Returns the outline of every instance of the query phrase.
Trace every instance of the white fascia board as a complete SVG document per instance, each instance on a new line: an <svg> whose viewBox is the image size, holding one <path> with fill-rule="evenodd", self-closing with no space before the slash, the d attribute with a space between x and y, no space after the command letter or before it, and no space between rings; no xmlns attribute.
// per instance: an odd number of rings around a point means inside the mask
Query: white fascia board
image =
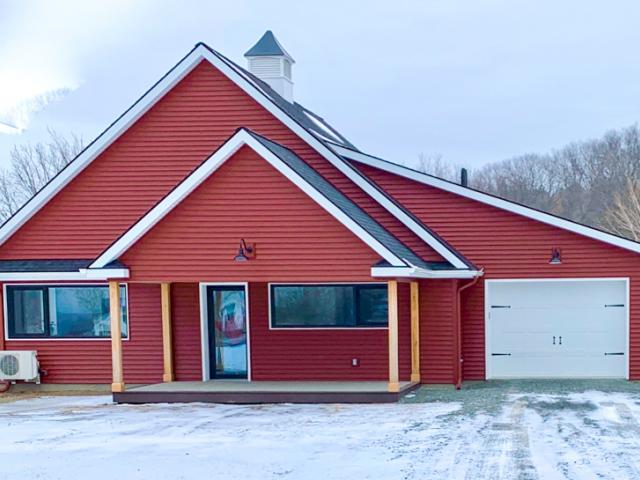
<svg viewBox="0 0 640 480"><path fill-rule="evenodd" d="M228 159L243 146L247 145L273 166L334 217L392 265L397 266L407 266L406 262L399 258L314 188L281 160L246 131L241 129L215 152L199 167L162 200L94 261L90 267L99 269L115 260L127 250L224 163Z"/></svg>
<svg viewBox="0 0 640 480"><path fill-rule="evenodd" d="M80 269L80 274L84 276L84 278L88 279L103 280L113 278L129 278L129 270L125 268L115 269L101 268L103 269L92 269L88 268L86 269Z"/></svg>
<svg viewBox="0 0 640 480"><path fill-rule="evenodd" d="M482 270L431 270L414 267L372 267L371 272L372 277L383 278L406 278L429 279L471 279L483 275Z"/></svg>
<svg viewBox="0 0 640 480"><path fill-rule="evenodd" d="M432 176L376 157L335 145L336 152L347 158L415 181L433 187L452 193L553 226L634 252L640 253L640 243L636 242L574 222L497 197Z"/></svg>
<svg viewBox="0 0 640 480"><path fill-rule="evenodd" d="M0 281L4 282L11 281L70 281L93 280L124 279L129 278L129 269L101 269L95 270L81 269L76 272L0 272Z"/></svg>

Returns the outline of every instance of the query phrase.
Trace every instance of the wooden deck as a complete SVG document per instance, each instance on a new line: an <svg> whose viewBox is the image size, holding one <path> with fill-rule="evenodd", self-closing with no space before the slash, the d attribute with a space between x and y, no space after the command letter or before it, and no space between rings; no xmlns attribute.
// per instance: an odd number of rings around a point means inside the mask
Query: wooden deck
<svg viewBox="0 0 640 480"><path fill-rule="evenodd" d="M387 382L373 382L369 381L355 382L319 382L309 381L271 382L261 381L251 382L240 380L214 380L205 382L169 382L128 388L123 392L113 394L113 398L116 403L140 404L145 403L176 403L195 402L245 404L278 403L394 403L419 385L411 382L400 382L400 393L387 392Z"/></svg>

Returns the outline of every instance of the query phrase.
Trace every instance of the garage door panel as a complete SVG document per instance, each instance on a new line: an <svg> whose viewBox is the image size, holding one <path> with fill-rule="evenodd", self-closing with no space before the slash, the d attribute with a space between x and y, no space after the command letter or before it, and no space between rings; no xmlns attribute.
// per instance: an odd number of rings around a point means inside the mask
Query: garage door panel
<svg viewBox="0 0 640 480"><path fill-rule="evenodd" d="M624 280L604 280L600 281L575 281L567 283L561 281L535 282L535 289L528 289L534 282L520 281L509 283L497 283L492 286L491 300L493 304L508 305L512 308L524 308L587 307L599 307L605 304L624 304L626 300L626 291L619 286L624 285Z"/></svg>
<svg viewBox="0 0 640 480"><path fill-rule="evenodd" d="M494 357L493 362L494 373L492 378L601 378L620 377L624 375L611 375L612 371L624 372L626 368L626 358L622 356L608 356L597 362L592 355L571 354L563 358L561 364L558 363L558 358L550 355L536 355L518 356L517 354L511 357Z"/></svg>
<svg viewBox="0 0 640 480"><path fill-rule="evenodd" d="M497 282L488 287L488 370L491 378L626 377L626 334L627 328L626 281L617 280L578 281L557 281Z"/></svg>

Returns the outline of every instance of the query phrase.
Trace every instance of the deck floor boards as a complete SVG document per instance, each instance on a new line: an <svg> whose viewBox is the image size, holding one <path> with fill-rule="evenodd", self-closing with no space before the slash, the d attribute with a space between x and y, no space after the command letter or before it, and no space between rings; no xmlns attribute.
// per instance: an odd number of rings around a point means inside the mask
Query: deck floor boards
<svg viewBox="0 0 640 480"><path fill-rule="evenodd" d="M114 393L114 401L118 403L172 403L195 402L253 404L262 403L394 403L417 386L411 382L400 382L400 393L387 392L387 382L373 381L346 382L342 381L295 381L279 382L235 380L213 380L205 382L172 382L130 387L121 393Z"/></svg>

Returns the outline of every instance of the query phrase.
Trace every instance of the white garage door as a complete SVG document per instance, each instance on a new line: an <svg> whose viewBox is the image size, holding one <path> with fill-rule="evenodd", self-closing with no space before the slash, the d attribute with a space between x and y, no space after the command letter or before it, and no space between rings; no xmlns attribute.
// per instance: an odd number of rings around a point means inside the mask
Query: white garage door
<svg viewBox="0 0 640 480"><path fill-rule="evenodd" d="M599 377L627 378L627 280L611 279L612 280L486 281L487 295L487 378L555 378Z"/></svg>

